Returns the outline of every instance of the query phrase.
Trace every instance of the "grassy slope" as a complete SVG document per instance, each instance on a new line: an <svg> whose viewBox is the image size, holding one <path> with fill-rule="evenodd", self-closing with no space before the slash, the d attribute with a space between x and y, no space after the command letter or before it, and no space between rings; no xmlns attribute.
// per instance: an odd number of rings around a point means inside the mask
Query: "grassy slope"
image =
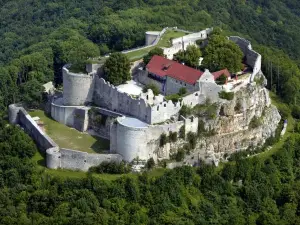
<svg viewBox="0 0 300 225"><path fill-rule="evenodd" d="M265 152L259 154L259 159L260 157L263 161L264 160L272 155L280 149L282 149L281 148L286 140L290 137L293 132L294 126L295 121L291 115L289 115L288 119L288 123L286 132L282 138L274 145L273 145L271 149ZM277 108L281 105L284 105L283 101L274 93L272 92L270 92L270 97L272 101L272 104L276 106Z"/></svg>
<svg viewBox="0 0 300 225"><path fill-rule="evenodd" d="M60 147L65 148L77 150L90 153L100 153L106 150L109 150L109 141L105 139L96 136L92 136L88 134L80 132L75 129L66 126L57 122L50 118L46 116L44 112L40 110L36 110L28 113L33 117L38 116L44 124L45 131Z"/></svg>
<svg viewBox="0 0 300 225"><path fill-rule="evenodd" d="M170 39L172 39L184 36L186 33L180 31L168 30L167 30L160 40L156 46L143 49L131 52L130 52L126 54L131 61L140 59L145 55L152 49L156 47L171 47L171 44Z"/></svg>

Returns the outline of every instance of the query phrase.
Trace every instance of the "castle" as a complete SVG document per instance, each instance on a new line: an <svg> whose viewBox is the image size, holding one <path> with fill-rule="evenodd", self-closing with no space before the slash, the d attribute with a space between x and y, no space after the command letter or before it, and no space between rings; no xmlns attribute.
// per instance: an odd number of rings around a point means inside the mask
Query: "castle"
<svg viewBox="0 0 300 225"><path fill-rule="evenodd" d="M204 122L204 130L209 131L215 130L217 136L212 136L198 142L194 151L187 160L191 164L202 158L216 162L225 156L224 154L244 149L251 145L256 146L262 144L265 139L273 135L280 119L277 109L272 107L265 87L257 87L254 81L256 76L263 76L261 72L261 55L253 50L250 42L242 38L233 36L228 38L238 45L243 52L246 64L251 68L251 72L241 80L232 79L227 69L211 73L208 69L203 72L193 69L171 60L176 52L194 44L196 40L205 40L211 31L211 28L197 33L192 33L180 38L172 40L172 47L163 49L167 57L154 56L145 68L135 64L133 70L135 80L128 83L129 88L123 85L115 86L104 80L101 76L101 65L86 65L87 74L74 73L69 70L69 65L63 66L63 96L54 98L51 103L51 116L54 120L83 132L92 129L102 136L110 140L110 154L89 154L67 149L61 149L34 125L24 109L14 105L10 106L10 122L22 124L46 152L47 162L47 167L55 169L61 168L85 170L104 161L119 161L123 160L130 162L137 158L145 161L152 158L156 161L168 158L189 141L187 135L199 133L199 124ZM184 105L190 107L208 104L216 104L216 114L222 116L222 119L210 118L204 118L200 121L199 117L179 115L180 110ZM270 119L275 124L270 128L263 127L252 130L247 133L251 119L255 116L261 116L267 113L263 126L268 126ZM146 32L146 46L154 45L163 32ZM161 94L156 97L150 89L144 94L139 86L145 85L151 83L158 86ZM166 100L165 96L178 93L181 88L185 88L188 92L177 102ZM221 91L239 93L232 101L222 99L218 96ZM171 134L177 135L173 142L161 143L161 136ZM226 75L228 83L219 86L215 81L222 74ZM102 124L96 123L94 119L98 114L106 118ZM46 146L45 139L41 140L42 136L46 136ZM235 109L238 104L240 109ZM131 85L136 85L134 89Z"/></svg>

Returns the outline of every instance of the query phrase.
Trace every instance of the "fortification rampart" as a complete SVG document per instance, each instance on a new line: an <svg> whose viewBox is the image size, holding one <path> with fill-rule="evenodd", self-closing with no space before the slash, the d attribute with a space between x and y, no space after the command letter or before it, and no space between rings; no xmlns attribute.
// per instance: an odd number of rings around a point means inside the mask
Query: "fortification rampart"
<svg viewBox="0 0 300 225"><path fill-rule="evenodd" d="M68 70L69 65L65 65L62 70L63 74L63 81L64 89L63 100L63 104L69 106L73 106L84 105L88 103L92 102L94 89L94 74L92 73L88 74L78 73L74 73Z"/></svg>
<svg viewBox="0 0 300 225"><path fill-rule="evenodd" d="M13 104L9 106L9 121L14 124L18 124L22 126L26 133L27 133L35 140L36 144L42 152L46 152L47 149L52 148L58 148L57 144L47 135L46 135L32 118L26 111L23 107L16 105Z"/></svg>
<svg viewBox="0 0 300 225"><path fill-rule="evenodd" d="M254 77L261 71L261 55L252 49L252 47L251 43L247 40L243 38L236 36L232 36L228 39L236 43L240 48L244 54L244 55L246 58L246 63L250 66L251 66L253 70L252 74L250 78L250 82L252 82L254 81Z"/></svg>
<svg viewBox="0 0 300 225"><path fill-rule="evenodd" d="M208 28L199 32L189 34L182 37L176 38L172 40L172 45L179 44L177 43L182 43L182 40L184 43L195 42L197 40L202 40L207 39L208 35L212 32L213 29L212 28Z"/></svg>
<svg viewBox="0 0 300 225"><path fill-rule="evenodd" d="M19 105L13 104L9 106L9 119L10 123L15 124L19 124L23 128L25 132L29 134L35 142L38 147L42 152L46 153L46 164L48 168L55 169L61 168L65 169L80 170L87 171L91 166L95 166L99 165L102 161L115 161L119 162L122 161L122 157L117 154L92 154L84 152L80 152L75 150L64 149L60 149L58 145L43 131L27 112L24 108Z"/></svg>
<svg viewBox="0 0 300 225"><path fill-rule="evenodd" d="M174 104L172 101L164 101L153 105L149 105L145 99L139 98L135 98L127 94L128 93L119 92L116 87L107 82L103 78L96 77L95 82L95 86L94 103L99 106L114 111L137 118L147 123L152 124L164 122L166 120L171 118L171 116L178 114L179 111L182 105L178 102ZM183 100L184 104L193 106L202 102L205 96L194 93L184 97Z"/></svg>
<svg viewBox="0 0 300 225"><path fill-rule="evenodd" d="M137 157L142 160L146 160L152 157L156 160L159 159L168 159L170 154L171 148L171 144L167 143L161 146L160 139L162 134L169 136L170 132L176 132L179 136L180 129L184 126L186 134L190 132L196 133L198 128L198 118L189 118L187 119L182 117L183 121L172 121L172 122L159 125L153 125L141 124L133 118L120 117L111 129L111 152L115 152L122 155L123 159L127 161L131 161ZM176 144L175 142L176 147L183 144L185 142L183 140L179 140ZM172 151L176 151L175 147Z"/></svg>

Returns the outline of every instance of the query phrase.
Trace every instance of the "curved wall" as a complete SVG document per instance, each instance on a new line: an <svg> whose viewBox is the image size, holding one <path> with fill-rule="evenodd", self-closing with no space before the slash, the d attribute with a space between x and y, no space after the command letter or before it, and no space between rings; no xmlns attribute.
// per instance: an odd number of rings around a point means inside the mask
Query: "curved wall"
<svg viewBox="0 0 300 225"><path fill-rule="evenodd" d="M92 102L94 89L94 75L92 74L79 74L70 72L67 68L69 66L65 66L64 68L63 66L63 84L64 88L63 93L63 103L64 105L73 106L78 106L83 105L87 103Z"/></svg>
<svg viewBox="0 0 300 225"><path fill-rule="evenodd" d="M122 156L125 161L127 161L131 162L134 158L139 157L139 159L147 159L149 158L147 149L146 132L148 127L144 126L138 127L129 126L124 124L122 120L125 118L118 118L118 124L116 128L116 133L114 134L116 137L117 146L116 153L120 154Z"/></svg>
<svg viewBox="0 0 300 225"><path fill-rule="evenodd" d="M152 45L158 36L159 36L160 32L154 32L156 31L151 32L153 31L149 31L145 33L146 39L146 46L151 45Z"/></svg>
<svg viewBox="0 0 300 225"><path fill-rule="evenodd" d="M46 154L46 164L47 168L53 169L57 169L61 167L61 154L59 148L60 147L55 147L47 149Z"/></svg>

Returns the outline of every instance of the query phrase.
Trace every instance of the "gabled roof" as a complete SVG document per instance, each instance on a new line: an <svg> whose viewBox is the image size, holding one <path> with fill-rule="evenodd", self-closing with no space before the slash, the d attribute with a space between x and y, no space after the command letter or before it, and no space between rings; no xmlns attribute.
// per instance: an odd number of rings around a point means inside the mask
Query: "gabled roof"
<svg viewBox="0 0 300 225"><path fill-rule="evenodd" d="M212 73L212 75L213 75L215 80L221 76L223 74L227 76L228 77L232 76L231 75L229 71L226 69L228 68L218 71Z"/></svg>
<svg viewBox="0 0 300 225"><path fill-rule="evenodd" d="M181 64L172 60L167 59L161 56L154 55L146 67L150 73L152 73L158 76L163 77L168 76L178 80L180 80L190 84L195 84L196 82L200 77L203 73L203 72Z"/></svg>

